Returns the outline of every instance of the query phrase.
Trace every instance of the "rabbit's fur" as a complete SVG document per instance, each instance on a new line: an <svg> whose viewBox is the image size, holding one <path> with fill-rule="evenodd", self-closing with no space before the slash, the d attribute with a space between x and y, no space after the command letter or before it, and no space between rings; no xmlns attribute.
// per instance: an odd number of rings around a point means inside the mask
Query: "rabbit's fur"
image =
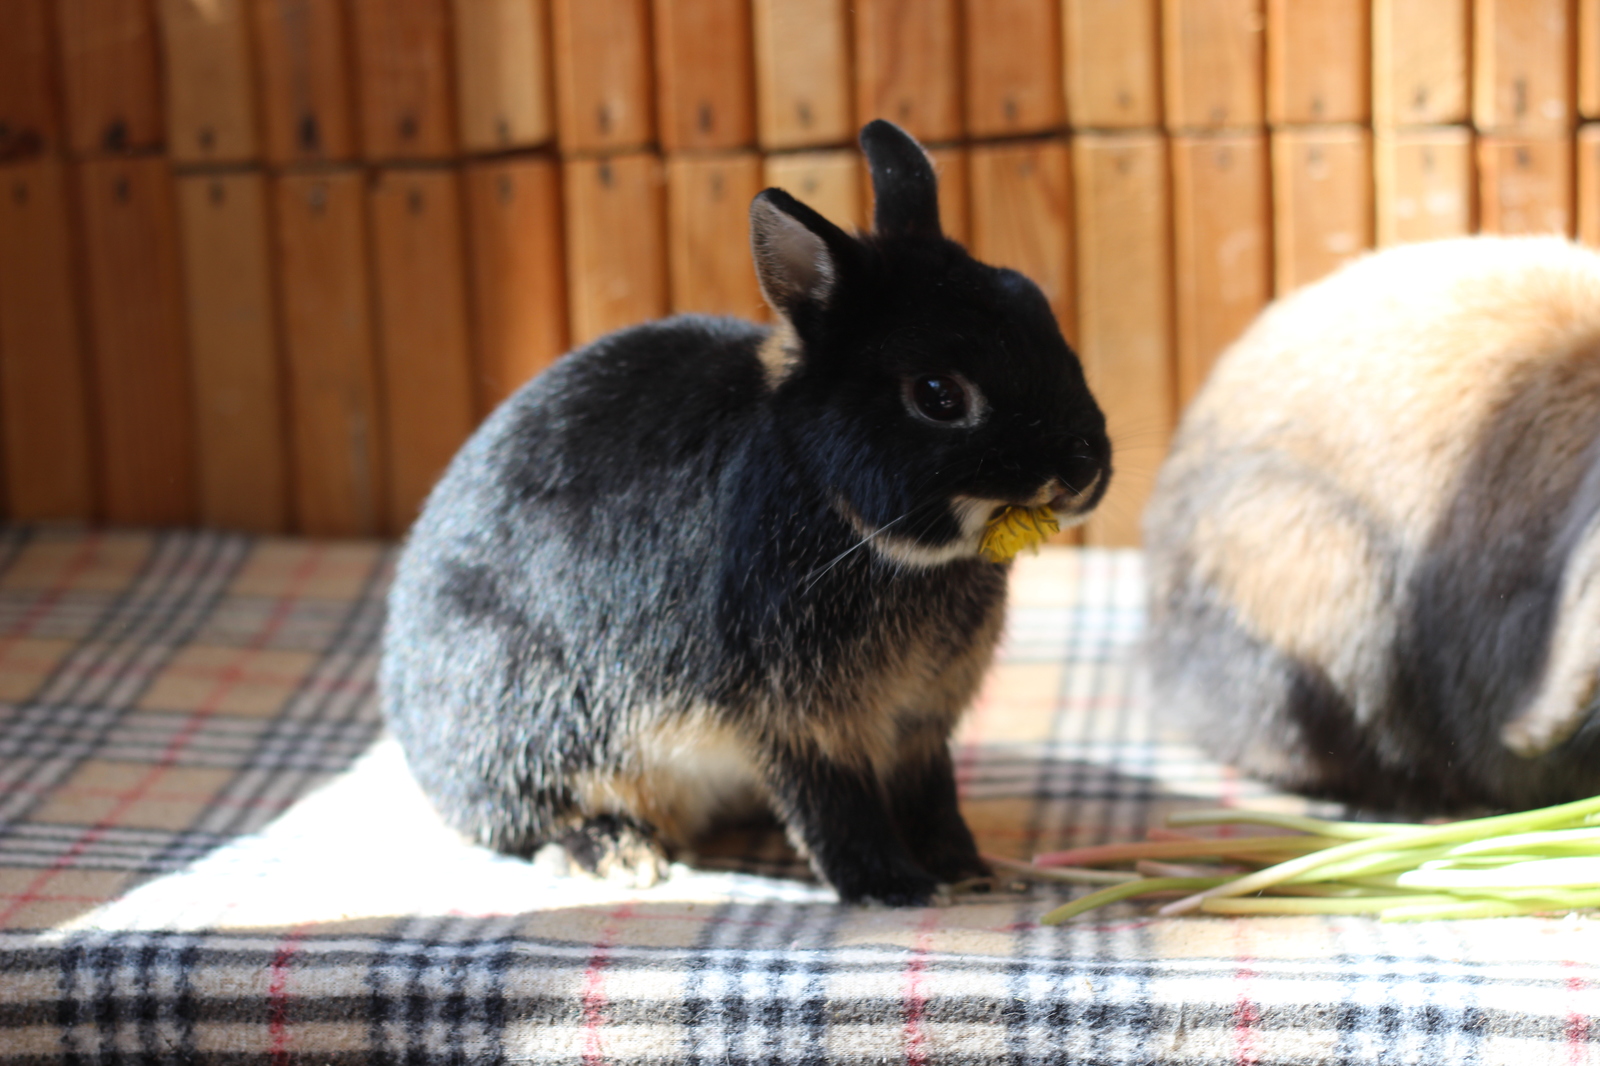
<svg viewBox="0 0 1600 1066"><path fill-rule="evenodd" d="M1103 494L1111 469L1103 419L1040 291L1019 273L980 264L939 233L935 173L921 148L895 126L876 121L861 134L877 196L874 233L851 237L780 190L763 191L751 205L753 255L776 327L689 314L613 333L564 358L497 409L452 462L412 530L392 590L381 677L384 711L419 781L447 820L479 842L520 855L557 840L584 866L682 847L716 821L770 808L843 899L922 903L936 886L986 872L958 808L947 738L989 663L1001 627L1008 569L977 556L983 524L1002 504L1051 504L1066 521L1080 520ZM931 375L964 383L972 406L950 425L919 414L916 388Z"/></svg>
<svg viewBox="0 0 1600 1066"><path fill-rule="evenodd" d="M1224 356L1184 418L1146 514L1154 700L1223 758L1280 785L1369 807L1428 812L1544 805L1600 793L1600 724L1594 716L1600 668L1600 256L1559 239L1480 237L1398 248L1369 256L1272 306Z"/></svg>

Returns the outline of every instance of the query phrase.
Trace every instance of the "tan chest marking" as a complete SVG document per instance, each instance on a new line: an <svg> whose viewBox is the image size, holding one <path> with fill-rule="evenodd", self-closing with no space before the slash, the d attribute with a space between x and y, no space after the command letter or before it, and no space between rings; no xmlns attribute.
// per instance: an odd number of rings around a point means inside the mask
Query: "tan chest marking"
<svg viewBox="0 0 1600 1066"><path fill-rule="evenodd" d="M767 794L750 744L744 737L716 721L709 713L692 713L646 727L638 736L620 770L582 774L571 783L585 814L610 813L627 814L656 828L666 843L683 847L718 822L762 810L767 806Z"/></svg>

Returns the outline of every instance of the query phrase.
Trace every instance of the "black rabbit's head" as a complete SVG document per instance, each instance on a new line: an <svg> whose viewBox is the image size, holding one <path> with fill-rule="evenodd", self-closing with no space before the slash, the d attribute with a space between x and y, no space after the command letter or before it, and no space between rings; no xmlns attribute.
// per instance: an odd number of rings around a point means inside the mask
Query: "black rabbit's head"
<svg viewBox="0 0 1600 1066"><path fill-rule="evenodd" d="M759 193L751 207L753 249L762 290L780 322L763 353L774 389L774 409L780 432L834 498L834 505L883 555L911 565L929 565L976 554L984 525L1004 505L1051 505L1065 525L1083 519L1103 495L1110 476L1110 448L1103 415L1087 388L1080 363L1062 336L1045 297L1029 279L1014 271L982 264L941 233L933 165L916 141L892 124L878 119L860 133L876 196L873 233L851 236L780 189Z"/></svg>

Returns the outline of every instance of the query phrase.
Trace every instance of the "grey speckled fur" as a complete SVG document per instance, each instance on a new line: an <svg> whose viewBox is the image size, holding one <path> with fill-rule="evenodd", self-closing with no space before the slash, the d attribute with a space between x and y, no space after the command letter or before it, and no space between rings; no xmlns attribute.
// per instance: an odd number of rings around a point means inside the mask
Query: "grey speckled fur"
<svg viewBox="0 0 1600 1066"><path fill-rule="evenodd" d="M1104 422L1040 292L1020 275L980 264L939 233L934 172L917 144L885 122L862 132L880 203L873 235L851 237L781 191L765 191L751 208L757 270L780 323L772 330L733 320L686 315L612 334L564 358L501 406L454 459L412 531L392 591L381 678L385 714L422 785L449 822L488 845L521 855L557 839L583 864L624 838L680 848L715 820L770 808L843 898L921 903L936 885L985 872L957 807L947 739L988 664L1003 615L1007 567L980 559L974 523L1002 504L1049 500L1071 518L1095 505L1110 473ZM965 415L946 424L918 413L916 388L951 390L964 381Z"/></svg>

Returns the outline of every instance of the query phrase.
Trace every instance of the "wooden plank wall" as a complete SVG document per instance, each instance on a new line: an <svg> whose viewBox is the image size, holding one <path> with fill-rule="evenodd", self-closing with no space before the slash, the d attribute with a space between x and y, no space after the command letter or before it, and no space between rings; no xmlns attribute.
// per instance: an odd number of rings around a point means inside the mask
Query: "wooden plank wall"
<svg viewBox="0 0 1600 1066"><path fill-rule="evenodd" d="M747 258L746 207L763 184L782 184L842 224L864 226L872 199L852 140L863 120L888 116L926 141L942 174L945 227L982 257L1028 271L1044 289L1109 413L1120 473L1105 507L1078 536L1092 544L1136 543L1139 511L1179 412L1220 352L1266 302L1374 246L1478 231L1558 231L1600 244L1600 0L0 0L0 427L0 508L9 519L178 524L333 536L401 533L452 450L496 403L570 347L617 327L679 310L764 316Z"/></svg>

